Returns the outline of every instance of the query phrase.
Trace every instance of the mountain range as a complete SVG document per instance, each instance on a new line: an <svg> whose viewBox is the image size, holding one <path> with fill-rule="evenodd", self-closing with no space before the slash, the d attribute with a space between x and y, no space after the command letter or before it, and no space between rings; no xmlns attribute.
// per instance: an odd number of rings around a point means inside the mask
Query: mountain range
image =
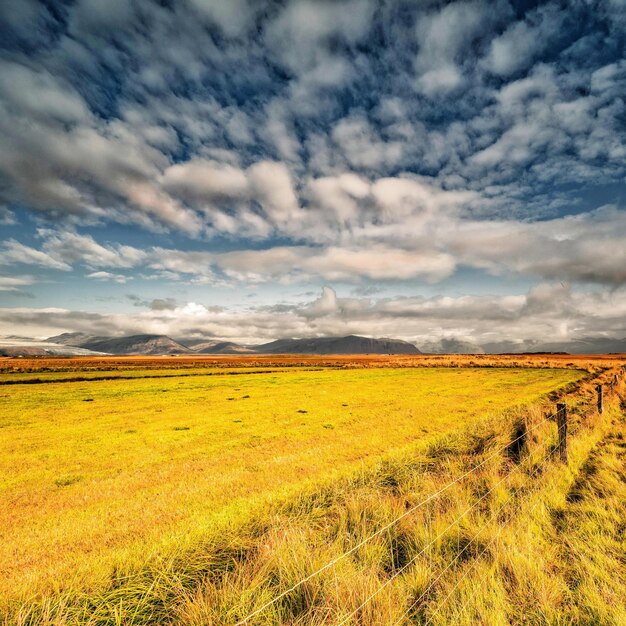
<svg viewBox="0 0 626 626"><path fill-rule="evenodd" d="M472 342L453 339L425 342L419 350L414 344L402 340L385 338L376 339L352 335L341 337L323 337L292 339L281 339L262 344L246 345L224 340L201 338L172 338L165 335L147 334L117 337L91 335L86 333L74 332L39 340L16 336L0 337L0 356L94 356L106 354L119 355L203 355L306 354L319 355L342 354L473 354L496 353L556 353L585 354L626 353L626 338L587 337L575 340L551 343L518 343L505 341L481 345Z"/></svg>
<svg viewBox="0 0 626 626"><path fill-rule="evenodd" d="M164 335L152 335L148 334L119 337L92 336L82 333L65 333L46 339L48 343L102 353L120 355L141 355L204 354L315 354L323 355L336 354L420 354L420 350L414 345L405 341L387 338L377 339L357 336L292 339L282 339L259 345L244 345L228 341L200 339L174 339Z"/></svg>

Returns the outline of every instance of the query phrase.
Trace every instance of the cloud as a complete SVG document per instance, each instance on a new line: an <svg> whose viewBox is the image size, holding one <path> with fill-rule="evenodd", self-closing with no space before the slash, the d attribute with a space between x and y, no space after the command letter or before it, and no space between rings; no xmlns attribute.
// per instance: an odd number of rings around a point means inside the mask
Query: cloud
<svg viewBox="0 0 626 626"><path fill-rule="evenodd" d="M133 303L133 306L140 308L148 308L155 311L168 310L174 310L177 306L177 301L173 298L159 298L148 300L134 294L127 294L126 298Z"/></svg>
<svg viewBox="0 0 626 626"><path fill-rule="evenodd" d="M461 263L483 268L495 273L509 271L538 276L549 279L597 283L618 286L626 284L626 250L623 243L626 238L626 222L623 211L613 206L605 206L592 212L540 222L491 222L486 224L481 222L461 222L447 235L449 248Z"/></svg>
<svg viewBox="0 0 626 626"><path fill-rule="evenodd" d="M332 247L325 250L320 254L309 257L302 264L303 269L312 275L335 281L352 281L363 277L375 280L397 279L402 280L419 277L429 282L436 282L451 274L455 268L455 261L450 255L430 250L420 251L395 250L381 245L375 245L364 249L353 249L342 247Z"/></svg>
<svg viewBox="0 0 626 626"><path fill-rule="evenodd" d="M332 134L333 140L343 152L347 161L351 166L368 170L378 170L395 166L400 162L403 156L403 143L398 141L384 141L374 130L366 118L358 115L342 119L334 128Z"/></svg>
<svg viewBox="0 0 626 626"><path fill-rule="evenodd" d="M301 308L301 313L308 317L314 318L330 314L336 313L339 309L336 291L330 287L326 286L323 287L321 296L310 304Z"/></svg>
<svg viewBox="0 0 626 626"><path fill-rule="evenodd" d="M286 166L282 163L265 161L256 164L250 168L249 176L252 188L262 207L265 215L272 223L284 231L289 231L292 223L300 219L300 208L294 191L290 173Z"/></svg>
<svg viewBox="0 0 626 626"><path fill-rule="evenodd" d="M532 61L536 57L551 45L551 39L556 38L563 27L563 22L566 17L565 12L561 12L555 5L548 4L528 13L524 20L517 21L510 25L503 33L492 40L489 51L484 60L485 68L492 73L502 76L510 75L528 66Z"/></svg>
<svg viewBox="0 0 626 626"><path fill-rule="evenodd" d="M198 14L205 18L211 23L218 26L224 34L230 37L238 37L244 34L250 27L254 19L254 15L251 3L247 0L231 0L227 3L220 0L190 0L190 4L197 10Z"/></svg>
<svg viewBox="0 0 626 626"><path fill-rule="evenodd" d="M165 189L178 194L187 199L209 202L221 199L243 199L249 195L248 180L245 173L241 169L228 164L223 164L213 160L205 159L194 159L183 163L175 164L166 169L162 177L162 181Z"/></svg>
<svg viewBox="0 0 626 626"><path fill-rule="evenodd" d="M149 304L149 308L155 311L172 310L176 308L177 304L175 299L171 298L161 298L157 299L153 299Z"/></svg>
<svg viewBox="0 0 626 626"><path fill-rule="evenodd" d="M98 243L89 235L80 234L75 232L61 232L49 229L40 229L38 234L44 241L42 247L43 251L47 258L56 259L56 262L63 266L74 263L79 263L92 268L129 268L139 266L146 257L145 252L134 247L116 244L112 245L105 245Z"/></svg>
<svg viewBox="0 0 626 626"><path fill-rule="evenodd" d="M330 220L334 218L340 223L345 225L359 221L359 215L364 211L363 202L370 194L371 186L369 181L352 173L347 173L336 176L330 176L311 179L308 183L308 189L312 202L322 209L331 213Z"/></svg>
<svg viewBox="0 0 626 626"><path fill-rule="evenodd" d="M110 272L102 271L98 271L87 274L87 278L89 278L107 282L112 281L120 284L124 284L130 279L126 275L120 274L115 274Z"/></svg>
<svg viewBox="0 0 626 626"><path fill-rule="evenodd" d="M63 82L46 71L37 71L17 63L6 61L0 61L0 94L5 109L9 114L27 117L33 120L46 122L53 120L69 124L88 120L90 115L89 110L84 101L69 84Z"/></svg>
<svg viewBox="0 0 626 626"><path fill-rule="evenodd" d="M0 276L0 291L7 291L11 292L15 291L19 291L19 287L30 285L34 284L36 281L34 277L30 276Z"/></svg>
<svg viewBox="0 0 626 626"><path fill-rule="evenodd" d="M486 347L525 350L541 345L548 338L555 342L564 342L599 336L625 336L626 293L623 289L611 292L589 291L576 292L559 284L544 283L523 294L508 296L480 296L413 298L342 298L330 287L325 287L320 296L312 301L276 306L249 307L245 310L206 306L199 302L189 302L171 307L154 307L137 313L108 315L62 309L0 308L0 333L8 332L17 325L27 334L43 336L65 331L81 331L93 334L110 334L163 333L174 337L191 336L214 337L246 343L256 343L277 338L357 334L380 337L397 337L414 342L419 346L432 351L449 350L479 352Z"/></svg>
<svg viewBox="0 0 626 626"><path fill-rule="evenodd" d="M37 281L58 271L75 298L85 275L108 280L150 280L153 287L232 286L254 281L264 302L288 283L350 283L349 288L419 293L467 268L501 294L509 291L508 280L568 282L576 289L618 289L626 282L623 270L626 64L621 54L625 24L619 2L606 2L592 10L587 2L514 7L505 1L459 0L442 3L296 0L269 2L200 0L172 3L77 0L59 12L28 0L0 11L4 47L0 55L0 222L8 229L0 248L2 267L31 273ZM362 305L337 297L337 311L316 320L299 315L292 331L328 331L359 326L345 313ZM444 338L465 343L471 337L458 322ZM428 305L449 316L451 305L435 300ZM517 304L502 300L496 308L502 316ZM457 306L480 307L481 301L458 300ZM472 298L477 287L465 284L465 296ZM165 302L171 293L157 292Z"/></svg>
<svg viewBox="0 0 626 626"><path fill-rule="evenodd" d="M327 0L295 0L286 4L285 8L268 24L265 34L265 41L274 58L294 73L299 74L309 71L317 65L325 63L331 52L331 44L338 39L347 45L354 45L366 35L369 29L374 10L374 4L368 0L342 0L335 2Z"/></svg>
<svg viewBox="0 0 626 626"><path fill-rule="evenodd" d="M3 142L0 163L3 201L8 207L16 203L72 223L131 223L150 230L178 230L191 237L272 238L279 220L306 206L307 181L318 176L364 176L372 180L396 177L401 173L428 177L448 191L466 192L498 187L498 197L488 199L492 211L515 206L543 210L527 195L544 195L547 182L557 179L593 182L623 179L624 143L621 128L624 63L613 54L623 26L611 6L593 16L577 5L566 14L551 4L513 14L508 4L460 1L438 6L392 2L382 7L368 1L317 2L294 0L281 4L192 0L188 4L167 8L154 3L112 4L106 11L90 0L76 3L67 9L67 33L42 9L26 1L10 20L15 30L37 23L50 39L46 54L14 50L4 61L0 85ZM317 215L282 230L288 237L319 221ZM584 25L579 32L567 26L577 20ZM528 76L507 83L524 68ZM326 226L339 238L337 222ZM600 32L606 37L601 49L596 42ZM467 90L467 98L454 96L458 89ZM420 93L406 92L412 81Z"/></svg>
<svg viewBox="0 0 626 626"><path fill-rule="evenodd" d="M17 220L15 214L10 210L6 207L0 206L0 225L5 225L5 226L17 224Z"/></svg>
<svg viewBox="0 0 626 626"><path fill-rule="evenodd" d="M470 45L475 37L489 25L491 13L484 2L455 2L444 6L441 10L429 12L418 18L416 28L419 50L415 63L417 78L416 87L428 96L436 96L441 93L447 93L458 87L464 80L461 55Z"/></svg>
<svg viewBox="0 0 626 626"><path fill-rule="evenodd" d="M114 270L149 271L162 279L220 285L241 282L293 282L319 279L352 283L364 281L405 281L415 279L436 283L452 275L458 267L473 267L495 276L511 273L547 279L618 286L626 284L626 222L623 209L608 205L587 213L536 222L513 220L474 220L459 214L458 207L468 196L433 190L416 181L386 179L371 185L357 177L311 181L312 197L322 190L329 189L325 209L340 214L346 225L358 216L351 204L368 197L380 223L361 225L353 222L341 245L326 242L222 252L181 250L156 246L144 249L123 245L98 243L89 235L40 228L41 251L10 239L0 252L0 263L7 265L20 263L67 271L76 266L102 271ZM374 203L380 197L382 204Z"/></svg>
<svg viewBox="0 0 626 626"><path fill-rule="evenodd" d="M18 242L11 238L3 243L0 252L0 264L6 265L15 264L20 264L35 265L47 268L64 271L69 271L72 269L71 265L63 261L56 259L47 253L25 245Z"/></svg>
<svg viewBox="0 0 626 626"><path fill-rule="evenodd" d="M64 81L48 73L10 62L2 62L0 86L0 127L4 136L2 153L0 157L0 170L9 182L9 193L4 199L7 203L24 202L39 210L100 219L105 216L116 221L134 221L148 227L158 223L176 227L191 234L201 231L202 223L196 215L162 192L157 186L155 180L166 159L162 154L133 135L132 131L116 120L105 124L93 115L80 94ZM108 210L107 205L112 199L121 197L128 205L128 215Z"/></svg>

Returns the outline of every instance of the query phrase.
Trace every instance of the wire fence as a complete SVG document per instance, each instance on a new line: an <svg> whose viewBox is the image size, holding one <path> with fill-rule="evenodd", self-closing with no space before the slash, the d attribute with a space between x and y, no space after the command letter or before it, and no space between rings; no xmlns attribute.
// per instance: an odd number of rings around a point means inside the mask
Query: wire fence
<svg viewBox="0 0 626 626"><path fill-rule="evenodd" d="M496 483L469 507L465 510L431 540L413 557L403 566L394 572L375 592L371 594L355 609L349 614L338 622L336 626L343 626L370 602L382 591L393 582L393 580L403 573L412 565L426 552L426 550L434 545L442 538L455 526L471 512L477 508L497 487L501 485L515 472L520 471L520 466L517 466ZM480 533L479 532L458 552L454 560L448 564L442 573L433 580L429 586L423 593L414 603L415 604L422 600L436 583L440 580L444 573L454 565L472 544ZM498 511L498 514L506 504L515 496L513 492ZM551 455L551 451L546 455L545 460ZM480 528L483 531L486 525Z"/></svg>
<svg viewBox="0 0 626 626"><path fill-rule="evenodd" d="M526 477L531 480L539 474L557 449L566 451L567 423L565 404L558 404L556 412L547 415L530 427L526 427L517 437L497 449L467 471L450 481L433 493L423 498L400 515L367 536L350 548L281 592L237 622L233 626L250 626L251 621L310 581L356 552L371 541L389 531L403 520L451 489L457 484L471 476L504 452L512 449L514 445L527 440L528 435L550 421L558 421L558 448L548 446L547 452ZM369 604L412 566L416 564L441 539L464 519L515 473L524 473L524 467L521 463L517 464L434 537L425 543L418 552L400 567L395 569L375 590L371 592L353 609L347 613L336 616L335 626L344 626L361 613ZM391 626L399 626L410 614L433 590L439 581L453 568L487 528L494 522L507 506L525 488L522 486L512 490L508 497L462 548L458 548L456 556L429 583L421 594L407 606L404 612ZM505 522L499 525L498 530L492 538L426 620L423 626L429 626L475 566L500 536L509 523L515 516L511 513ZM593 414L601 414L604 409L604 400L615 395L621 375L616 373L609 382L597 387L597 404L578 415L583 421ZM521 511L525 501L519 498L515 511ZM481 587L477 586L467 602L473 598ZM623 376L626 372L626 365L619 370ZM538 499L531 508L529 514L538 505ZM466 606L462 606L460 610L465 610Z"/></svg>
<svg viewBox="0 0 626 626"><path fill-rule="evenodd" d="M296 583L276 596L235 624L235 626L241 626L248 623L252 618L258 615L314 578L354 553L374 539L387 531L428 503L437 498L457 484L483 467L491 460L502 454L506 450L527 436L531 432L555 417L555 414L550 414L514 439L498 449L482 461L435 492L429 495L408 509L402 514L366 537L352 547Z"/></svg>
<svg viewBox="0 0 626 626"><path fill-rule="evenodd" d="M513 490L509 496L505 501L490 517L471 538L439 574L428 586L424 592L414 601L409 605L400 619L394 622L393 626L398 626L401 622L419 602L423 600L434 587L439 580L460 560L462 556L476 541L488 527L491 522L495 521L506 506L510 502L522 491L521 487ZM471 568L468 568L438 606L425 623L424 626L429 625L449 598L450 599L461 583L467 576ZM495 536L478 555L474 561L475 564L490 548L490 547L501 534L510 521L514 519L514 515L510 515L507 521L502 524L500 524ZM542 462L535 467L529 478L535 478L543 469L544 463L549 459L553 452L550 449L542 460ZM520 500L515 510L520 512L524 502Z"/></svg>

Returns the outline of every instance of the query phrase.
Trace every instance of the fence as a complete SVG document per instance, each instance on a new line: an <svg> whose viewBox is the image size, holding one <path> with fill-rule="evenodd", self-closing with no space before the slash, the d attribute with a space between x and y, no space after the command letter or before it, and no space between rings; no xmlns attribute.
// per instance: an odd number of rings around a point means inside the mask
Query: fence
<svg viewBox="0 0 626 626"><path fill-rule="evenodd" d="M522 444L529 434L552 420L557 423L557 449L550 448L528 477L532 479L543 470L543 465L558 451L560 462L568 464L568 439L570 433L567 403L559 402L556 406L556 410L495 451L464 473L409 508L390 522L369 535L349 549L300 580L236 622L234 626L252 626L252 619L262 616L265 611L344 559L354 554L361 548L448 491L454 486L487 465L489 461L509 450L516 444ZM352 610L335 621L333 626L345 626L382 592L421 558L447 533L481 504L485 499L516 472L521 471L521 466L517 463L513 469L506 473L500 480L426 544L402 566L396 569L379 587L369 594ZM508 504L518 496L523 487L512 490L508 498L463 547L459 547L456 555L429 583L426 588L405 610L403 615L390 626L399 626L412 610L424 600L443 577L478 540L490 522L498 518ZM615 373L609 382L596 385L596 404L579 415L583 420L594 413L602 415L606 400L614 395L621 378L626 374L626 365L622 365L619 373ZM429 626L479 560L492 546L507 525L515 517L512 513L500 526L496 534L487 544L449 593L444 597L423 625ZM468 601L480 590L482 583L478 583ZM515 511L520 511L525 501L519 499ZM532 512L541 500L537 500L528 511ZM460 612L456 612L455 619L460 616ZM466 603L460 610L466 610Z"/></svg>

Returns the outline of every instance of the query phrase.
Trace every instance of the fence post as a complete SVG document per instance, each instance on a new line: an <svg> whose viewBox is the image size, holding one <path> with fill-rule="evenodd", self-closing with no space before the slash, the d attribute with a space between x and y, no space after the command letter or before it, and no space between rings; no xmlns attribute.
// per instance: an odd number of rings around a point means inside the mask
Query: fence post
<svg viewBox="0 0 626 626"><path fill-rule="evenodd" d="M556 418L557 416L558 439L558 446L560 458L563 463L567 463L567 408L565 403L557 403L557 411Z"/></svg>
<svg viewBox="0 0 626 626"><path fill-rule="evenodd" d="M597 409L599 414L603 414L603 385L599 384L596 388L597 392Z"/></svg>

